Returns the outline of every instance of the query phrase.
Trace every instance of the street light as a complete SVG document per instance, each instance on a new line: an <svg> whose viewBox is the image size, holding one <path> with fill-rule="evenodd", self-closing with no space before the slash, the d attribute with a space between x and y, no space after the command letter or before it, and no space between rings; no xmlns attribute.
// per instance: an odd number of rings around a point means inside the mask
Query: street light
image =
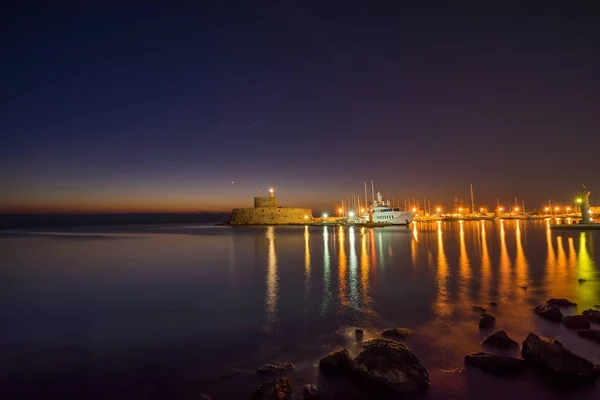
<svg viewBox="0 0 600 400"><path fill-rule="evenodd" d="M415 213L416 213L417 209L416 208L412 208L412 212Z"/></svg>
<svg viewBox="0 0 600 400"><path fill-rule="evenodd" d="M343 213L343 209L341 208L339 208L338 211L339 214L342 214Z"/></svg>
<svg viewBox="0 0 600 400"><path fill-rule="evenodd" d="M323 218L328 218L328 214L327 213L323 213Z"/></svg>

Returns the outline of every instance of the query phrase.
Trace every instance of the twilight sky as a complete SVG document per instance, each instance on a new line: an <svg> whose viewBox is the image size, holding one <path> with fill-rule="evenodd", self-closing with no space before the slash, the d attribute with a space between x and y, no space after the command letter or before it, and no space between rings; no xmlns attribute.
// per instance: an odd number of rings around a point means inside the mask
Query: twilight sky
<svg viewBox="0 0 600 400"><path fill-rule="evenodd" d="M363 182L372 180L386 196L428 198L449 208L455 195L467 199L473 182L476 203L495 204L497 196L506 205L516 196L533 208L549 200L567 201L584 181L597 204L600 189L600 7L591 2L516 2L517 6L428 7L399 1L345 2L310 2L292 1L200 1L178 6L165 2L45 2L37 7L14 6L5 9L0 24L1 59L0 68L0 211L171 211L222 210L251 205L253 197L275 186L281 204L329 209L352 193L363 193Z"/></svg>

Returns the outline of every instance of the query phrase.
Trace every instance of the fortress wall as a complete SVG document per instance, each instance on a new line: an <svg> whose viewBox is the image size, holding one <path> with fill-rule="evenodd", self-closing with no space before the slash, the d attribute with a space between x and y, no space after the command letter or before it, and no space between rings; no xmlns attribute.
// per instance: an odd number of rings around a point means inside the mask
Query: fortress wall
<svg viewBox="0 0 600 400"><path fill-rule="evenodd" d="M232 215L230 221L230 225L273 224L301 224L312 221L312 212L310 209L296 208L283 208L261 207L255 208L234 208L232 211ZM308 215L308 219L304 217Z"/></svg>
<svg viewBox="0 0 600 400"><path fill-rule="evenodd" d="M274 197L255 197L254 200L254 206L255 208L264 207L271 207L276 208L277 206L276 198Z"/></svg>

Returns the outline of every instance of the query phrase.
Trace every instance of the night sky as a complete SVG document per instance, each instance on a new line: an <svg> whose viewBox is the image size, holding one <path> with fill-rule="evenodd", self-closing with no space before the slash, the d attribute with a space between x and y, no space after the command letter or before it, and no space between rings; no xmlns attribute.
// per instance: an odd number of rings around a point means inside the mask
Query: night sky
<svg viewBox="0 0 600 400"><path fill-rule="evenodd" d="M595 204L600 194L600 7L591 2L516 2L517 6L482 4L478 7L422 6L399 1L373 2L228 1L176 2L106 2L51 2L35 7L24 4L3 9L1 20L0 211L171 211L224 210L252 204L252 198L275 186L281 204L329 210L353 192L363 194L363 181L375 180L376 187L390 198L426 197L449 208L455 195L467 200L472 182L477 204L509 203L516 196L532 209L551 199L566 202L585 181Z"/></svg>

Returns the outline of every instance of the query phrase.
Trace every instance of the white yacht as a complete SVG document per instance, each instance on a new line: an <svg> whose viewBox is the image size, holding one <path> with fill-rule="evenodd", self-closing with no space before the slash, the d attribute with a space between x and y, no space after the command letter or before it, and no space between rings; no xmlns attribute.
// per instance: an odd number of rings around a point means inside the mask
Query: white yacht
<svg viewBox="0 0 600 400"><path fill-rule="evenodd" d="M367 210L360 216L361 222L371 222L370 217L370 213L372 209L373 217L372 222L379 223L388 223L396 225L409 225L415 215L411 212L402 210L398 207L391 207L389 201L385 202L382 199L380 192L377 192L377 200L372 203L369 210Z"/></svg>

